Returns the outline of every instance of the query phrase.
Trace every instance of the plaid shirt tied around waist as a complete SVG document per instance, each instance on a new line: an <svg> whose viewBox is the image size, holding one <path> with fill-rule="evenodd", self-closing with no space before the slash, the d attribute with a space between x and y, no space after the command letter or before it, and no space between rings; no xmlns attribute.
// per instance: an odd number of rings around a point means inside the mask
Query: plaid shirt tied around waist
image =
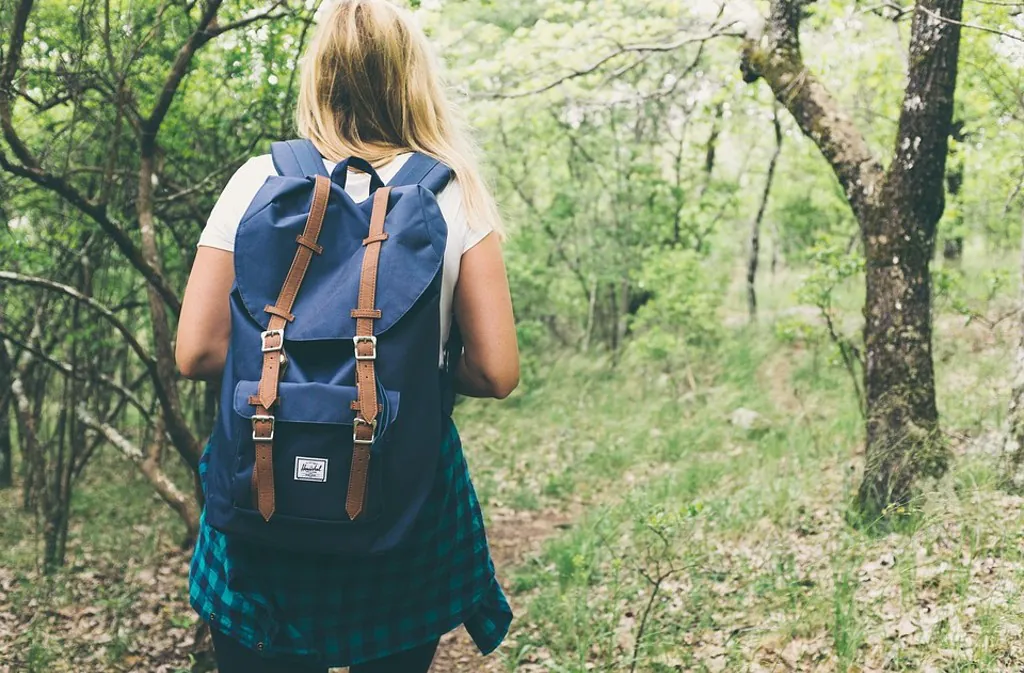
<svg viewBox="0 0 1024 673"><path fill-rule="evenodd" d="M488 547L481 511L455 425L451 422L443 445L435 483L405 546L394 552L364 559L297 553L246 544L208 526L203 515L190 570L190 603L197 613L219 631L265 656L309 656L330 667L347 666L381 658L428 643L463 623L482 654L489 654L504 640L513 614L497 580ZM201 480L205 478L209 446L200 463Z"/></svg>

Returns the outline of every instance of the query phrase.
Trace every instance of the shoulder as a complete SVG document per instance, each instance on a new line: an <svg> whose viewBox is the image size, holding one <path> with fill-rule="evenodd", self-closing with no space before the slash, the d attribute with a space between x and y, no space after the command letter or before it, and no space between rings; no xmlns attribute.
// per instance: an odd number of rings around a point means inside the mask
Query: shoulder
<svg viewBox="0 0 1024 673"><path fill-rule="evenodd" d="M218 205L232 206L232 212L240 206L245 209L262 186L268 177L277 175L270 154L265 154L251 157L237 169L228 181L219 198ZM243 214L239 212L239 217Z"/></svg>
<svg viewBox="0 0 1024 673"><path fill-rule="evenodd" d="M235 170L222 191L218 201L219 205L234 204L243 200L247 206L267 178L277 174L270 155L266 154L252 157Z"/></svg>
<svg viewBox="0 0 1024 673"><path fill-rule="evenodd" d="M449 241L460 241L465 237L465 232L468 228L468 222L464 205L463 190L456 179L453 176L449 183L438 193L436 198L437 202L448 228L448 235Z"/></svg>
<svg viewBox="0 0 1024 673"><path fill-rule="evenodd" d="M252 157L244 163L234 172L222 191L208 218L207 224L200 237L199 244L229 251L233 250L234 237L240 221L252 200L267 178L276 174L270 154L265 154Z"/></svg>
<svg viewBox="0 0 1024 673"><path fill-rule="evenodd" d="M453 176L449 183L437 196L437 202L448 226L448 235L449 245L456 247L463 253L467 251L486 237L492 230L488 227L475 226L469 222L465 201L465 192L457 177Z"/></svg>
<svg viewBox="0 0 1024 673"><path fill-rule="evenodd" d="M261 185L266 178L277 174L271 155L269 153L254 156L250 158L238 168L232 176L228 183L229 188L232 184L257 182Z"/></svg>
<svg viewBox="0 0 1024 673"><path fill-rule="evenodd" d="M448 184L437 194L437 202L447 217L446 209L453 210L457 209L462 210L462 204L464 196L463 189L457 178L453 175Z"/></svg>

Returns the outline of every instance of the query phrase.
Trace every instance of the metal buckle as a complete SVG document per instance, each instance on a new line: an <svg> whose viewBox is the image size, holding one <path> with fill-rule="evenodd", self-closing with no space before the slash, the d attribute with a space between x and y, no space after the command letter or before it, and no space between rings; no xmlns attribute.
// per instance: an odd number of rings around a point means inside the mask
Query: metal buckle
<svg viewBox="0 0 1024 673"><path fill-rule="evenodd" d="M359 335L353 337L354 351L356 360L375 360L377 353L376 349L377 345L377 338L374 336L357 336ZM359 344L364 342L372 345L373 349L372 353L368 355L360 355L358 348Z"/></svg>
<svg viewBox="0 0 1024 673"><path fill-rule="evenodd" d="M255 442L272 442L274 438L275 415L266 415L254 414L251 419L253 425L252 440ZM269 421L271 428L269 437L257 436L256 427L256 423L261 421Z"/></svg>
<svg viewBox="0 0 1024 673"><path fill-rule="evenodd" d="M283 350L284 339L283 335L284 329L276 329L274 330L269 330L261 332L261 348L262 352L277 352ZM267 338L273 336L277 336L280 340L280 344L275 347L267 345Z"/></svg>
<svg viewBox="0 0 1024 673"><path fill-rule="evenodd" d="M359 439L356 434L358 426L363 425L371 427L375 435L377 424L377 420L368 421L358 416L354 419L353 430L353 444L371 445L374 440L371 435L371 439L367 440Z"/></svg>

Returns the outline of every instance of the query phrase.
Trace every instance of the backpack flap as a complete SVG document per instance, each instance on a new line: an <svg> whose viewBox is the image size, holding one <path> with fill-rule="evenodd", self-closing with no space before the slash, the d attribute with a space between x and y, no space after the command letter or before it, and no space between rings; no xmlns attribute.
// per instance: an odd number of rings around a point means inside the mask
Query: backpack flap
<svg viewBox="0 0 1024 673"><path fill-rule="evenodd" d="M355 322L349 310L357 305L364 237L368 235L372 198L357 204L337 185L332 183L330 199L319 242L324 251L311 263L292 311L297 318L286 327L288 341L348 339L355 335ZM291 262L297 238L302 232L312 196L313 180L281 178L266 183L241 223L236 236L234 260L237 292L253 320L266 330L269 318L263 307L274 304ZM443 259L447 229L433 194L419 185L393 188L387 220L388 241L381 247L376 301L382 317L375 321L375 332L381 335L401 319L438 277Z"/></svg>

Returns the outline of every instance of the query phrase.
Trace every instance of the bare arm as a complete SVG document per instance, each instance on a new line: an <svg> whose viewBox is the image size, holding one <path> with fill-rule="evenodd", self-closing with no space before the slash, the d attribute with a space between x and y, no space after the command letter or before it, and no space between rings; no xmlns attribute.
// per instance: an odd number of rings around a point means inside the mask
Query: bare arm
<svg viewBox="0 0 1024 673"><path fill-rule="evenodd" d="M179 319L176 346L176 363L184 376L195 379L214 379L220 376L225 364L230 334L229 292L234 279L233 254L227 251L200 245L193 265L186 289Z"/></svg>
<svg viewBox="0 0 1024 673"><path fill-rule="evenodd" d="M457 392L474 397L506 398L519 383L519 357L510 292L498 237L492 233L463 255L454 300L454 311L464 344L464 352L456 371Z"/></svg>

